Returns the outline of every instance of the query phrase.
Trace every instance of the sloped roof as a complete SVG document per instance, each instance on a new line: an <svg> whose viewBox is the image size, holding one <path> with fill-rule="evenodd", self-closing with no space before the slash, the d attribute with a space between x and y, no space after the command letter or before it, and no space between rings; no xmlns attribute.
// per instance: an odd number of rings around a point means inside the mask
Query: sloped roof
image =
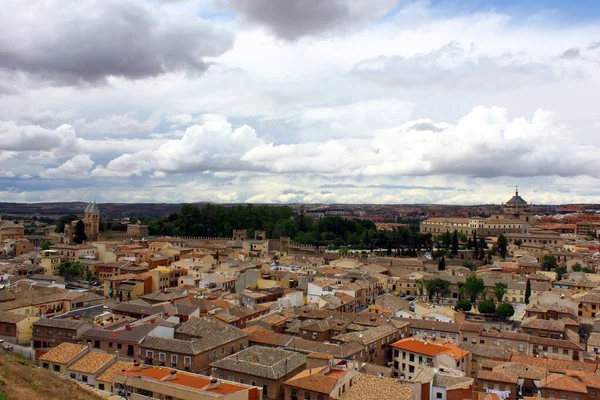
<svg viewBox="0 0 600 400"><path fill-rule="evenodd" d="M379 377L367 374L360 374L356 382L349 390L344 397L344 400L384 399L389 400L409 400L412 395L412 386L401 384L398 380L384 377Z"/></svg>
<svg viewBox="0 0 600 400"><path fill-rule="evenodd" d="M39 357L39 360L51 362L61 364L65 364L67 363L80 354L88 350L88 346L75 344L64 342L53 348L51 350Z"/></svg>
<svg viewBox="0 0 600 400"><path fill-rule="evenodd" d="M306 355L290 351L270 347L258 346L252 346L242 351L225 358L213 362L210 366L222 369L275 380L282 378L296 369L306 364Z"/></svg>
<svg viewBox="0 0 600 400"><path fill-rule="evenodd" d="M68 368L69 370L79 372L93 374L97 372L101 368L108 363L112 361L115 357L115 355L111 354L95 352L90 352L77 361Z"/></svg>

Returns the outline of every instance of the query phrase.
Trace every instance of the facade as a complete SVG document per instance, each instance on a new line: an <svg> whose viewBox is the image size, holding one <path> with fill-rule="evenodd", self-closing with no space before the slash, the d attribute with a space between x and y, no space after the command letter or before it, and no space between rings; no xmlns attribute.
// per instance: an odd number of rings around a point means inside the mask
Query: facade
<svg viewBox="0 0 600 400"><path fill-rule="evenodd" d="M325 366L309 369L302 372L285 382L285 387L284 400L290 400L309 399L326 400L342 398L356 382L360 375L357 369L357 365L354 361L340 360L332 360Z"/></svg>
<svg viewBox="0 0 600 400"><path fill-rule="evenodd" d="M87 241L98 241L99 232L100 212L96 202L88 203L84 211L84 216L81 220L84 224ZM75 227L79 220L75 220L77 221L72 221L70 225L65 227L65 234L70 238L74 235L75 231Z"/></svg>
<svg viewBox="0 0 600 400"><path fill-rule="evenodd" d="M33 335L32 339L34 348L51 348L63 343L78 343L83 333L93 326L88 323L79 321L63 319L42 318L33 323Z"/></svg>
<svg viewBox="0 0 600 400"><path fill-rule="evenodd" d="M406 338L392 344L393 352L393 376L409 380L418 375L424 368L433 367L443 371L448 370L459 374L468 376L470 373L470 353L451 343L446 341L439 341L421 340L414 338Z"/></svg>
<svg viewBox="0 0 600 400"><path fill-rule="evenodd" d="M38 317L31 317L19 314L1 311L0 312L0 339L1 339L7 342L23 345L28 345L31 343L32 335L32 324L40 318Z"/></svg>

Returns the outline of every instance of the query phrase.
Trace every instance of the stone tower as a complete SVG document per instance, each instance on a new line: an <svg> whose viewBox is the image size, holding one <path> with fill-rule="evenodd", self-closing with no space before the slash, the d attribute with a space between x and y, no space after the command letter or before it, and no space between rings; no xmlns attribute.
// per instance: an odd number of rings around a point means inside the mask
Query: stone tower
<svg viewBox="0 0 600 400"><path fill-rule="evenodd" d="M85 233L88 241L94 241L98 240L99 230L99 224L100 212L98 207L95 201L92 203L88 203L88 204L84 212L84 216L83 220L85 227Z"/></svg>

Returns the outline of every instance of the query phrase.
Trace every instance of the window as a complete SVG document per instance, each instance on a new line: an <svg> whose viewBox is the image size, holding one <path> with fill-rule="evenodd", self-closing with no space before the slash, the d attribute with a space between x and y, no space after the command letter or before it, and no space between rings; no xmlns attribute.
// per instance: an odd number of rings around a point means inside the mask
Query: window
<svg viewBox="0 0 600 400"><path fill-rule="evenodd" d="M48 329L48 335L54 334L52 333L54 332L50 329Z"/></svg>
<svg viewBox="0 0 600 400"><path fill-rule="evenodd" d="M75 379L76 379L76 374L74 373L70 373L70 378Z"/></svg>
<svg viewBox="0 0 600 400"><path fill-rule="evenodd" d="M49 369L49 363L43 363L43 365L42 365L44 369Z"/></svg>
<svg viewBox="0 0 600 400"><path fill-rule="evenodd" d="M122 348L122 344L121 343L117 343L117 349L121 349Z"/></svg>
<svg viewBox="0 0 600 400"><path fill-rule="evenodd" d="M522 343L520 343L518 347L519 351L522 352L524 351L524 344Z"/></svg>
<svg viewBox="0 0 600 400"><path fill-rule="evenodd" d="M109 348L113 348L113 342L109 342L108 345Z"/></svg>
<svg viewBox="0 0 600 400"><path fill-rule="evenodd" d="M160 366L164 366L165 365L166 355L166 354L161 352L160 354L159 352L159 364Z"/></svg>
<svg viewBox="0 0 600 400"><path fill-rule="evenodd" d="M251 381L251 385L254 386L256 386L256 382L255 381Z"/></svg>
<svg viewBox="0 0 600 400"><path fill-rule="evenodd" d="M105 387L103 383L99 383L98 387L99 389L100 390L105 390Z"/></svg>
<svg viewBox="0 0 600 400"><path fill-rule="evenodd" d="M563 353L564 355L568 355L569 353L567 349L563 349Z"/></svg>
<svg viewBox="0 0 600 400"><path fill-rule="evenodd" d="M60 372L60 366L58 365L53 365L53 371L56 372Z"/></svg>
<svg viewBox="0 0 600 400"><path fill-rule="evenodd" d="M553 353L558 353L558 348L553 348Z"/></svg>
<svg viewBox="0 0 600 400"><path fill-rule="evenodd" d="M263 391L263 396L266 397L268 396L268 386L265 384L262 385Z"/></svg>
<svg viewBox="0 0 600 400"><path fill-rule="evenodd" d="M212 358L216 360L217 358L217 352L215 349L212 353Z"/></svg>
<svg viewBox="0 0 600 400"><path fill-rule="evenodd" d="M437 392L436 394L436 398L438 399L442 399L442 397L443 397L441 392Z"/></svg>
<svg viewBox="0 0 600 400"><path fill-rule="evenodd" d="M171 365L172 367L176 367L178 362L178 356L174 354L172 355L171 356Z"/></svg>
<svg viewBox="0 0 600 400"><path fill-rule="evenodd" d="M305 393L304 398L306 400L310 400L310 398L311 398L309 393Z"/></svg>
<svg viewBox="0 0 600 400"><path fill-rule="evenodd" d="M88 382L88 378L87 375L82 375L81 380L84 382Z"/></svg>

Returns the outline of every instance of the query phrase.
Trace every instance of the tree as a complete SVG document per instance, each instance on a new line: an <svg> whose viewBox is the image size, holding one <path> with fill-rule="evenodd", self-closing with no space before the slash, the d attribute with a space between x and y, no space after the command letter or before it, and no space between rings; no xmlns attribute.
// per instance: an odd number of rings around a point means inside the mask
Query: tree
<svg viewBox="0 0 600 400"><path fill-rule="evenodd" d="M476 270L475 269L475 267L473 263L472 262L468 262L466 261L462 263L462 266L468 268L472 271Z"/></svg>
<svg viewBox="0 0 600 400"><path fill-rule="evenodd" d="M85 232L85 226L82 220L79 220L76 224L75 226L74 239L73 239L76 244L80 244L87 240L87 238Z"/></svg>
<svg viewBox="0 0 600 400"><path fill-rule="evenodd" d="M456 306L456 310L461 311L467 312L471 310L472 308L472 304L467 300L462 300L458 301Z"/></svg>
<svg viewBox="0 0 600 400"><path fill-rule="evenodd" d="M474 230L473 237L473 258L477 258L479 254L479 242L478 242L476 230Z"/></svg>
<svg viewBox="0 0 600 400"><path fill-rule="evenodd" d="M450 248L451 240L451 236L449 231L446 231L445 236L444 245L446 249L448 249Z"/></svg>
<svg viewBox="0 0 600 400"><path fill-rule="evenodd" d="M581 266L583 265L578 262L576 262L572 267L572 271L575 272L593 273L594 271L587 267Z"/></svg>
<svg viewBox="0 0 600 400"><path fill-rule="evenodd" d="M72 215L61 216L57 221L56 225L55 232L59 233L63 233L66 225L72 223L70 222L75 221L79 218L75 215L71 214Z"/></svg>
<svg viewBox="0 0 600 400"><path fill-rule="evenodd" d="M422 297L424 295L425 285L425 281L421 279L420 279L416 281L416 283L419 295Z"/></svg>
<svg viewBox="0 0 600 400"><path fill-rule="evenodd" d="M545 271L553 271L558 265L556 257L552 255L544 255L543 259L542 266Z"/></svg>
<svg viewBox="0 0 600 400"><path fill-rule="evenodd" d="M497 307L496 312L500 317L507 318L513 316L515 312L514 307L509 303L502 303Z"/></svg>
<svg viewBox="0 0 600 400"><path fill-rule="evenodd" d="M495 285L494 290L494 294L499 304L502 302L506 293L508 287L506 283L502 282L497 282Z"/></svg>
<svg viewBox="0 0 600 400"><path fill-rule="evenodd" d="M471 304L475 304L478 297L484 292L485 288L484 282L482 278L479 278L475 276L469 276L465 281L465 294L469 297Z"/></svg>
<svg viewBox="0 0 600 400"><path fill-rule="evenodd" d="M506 258L507 252L508 241L506 237L502 234L500 234L498 238L498 248L499 252L503 259Z"/></svg>
<svg viewBox="0 0 600 400"><path fill-rule="evenodd" d="M76 280L80 278L84 275L85 267L79 262L70 262L68 261L58 267L57 274L63 277L68 281Z"/></svg>
<svg viewBox="0 0 600 400"><path fill-rule="evenodd" d="M496 307L492 299L486 299L479 302L478 307L478 311L482 314L491 314L495 312L496 311Z"/></svg>
<svg viewBox="0 0 600 400"><path fill-rule="evenodd" d="M525 303L528 304L529 304L529 300L531 296L531 283L529 279L528 279L526 284L525 297Z"/></svg>
<svg viewBox="0 0 600 400"><path fill-rule="evenodd" d="M94 278L92 273L91 272L91 271L86 271L85 276L84 280L85 279L89 284Z"/></svg>
<svg viewBox="0 0 600 400"><path fill-rule="evenodd" d="M446 268L446 262L444 257L442 256L438 263L438 270L441 271L445 270Z"/></svg>
<svg viewBox="0 0 600 400"><path fill-rule="evenodd" d="M42 251L49 250L50 246L54 245L52 244L54 243L50 240L44 240L41 244L40 248L41 248Z"/></svg>
<svg viewBox="0 0 600 400"><path fill-rule="evenodd" d="M458 250L459 242L458 234L457 230L454 230L452 238L452 255L456 256L458 254Z"/></svg>
<svg viewBox="0 0 600 400"><path fill-rule="evenodd" d="M562 279L563 275L567 273L567 268L564 266L560 266L555 268L554 267L554 271L557 275L557 279L560 280Z"/></svg>

